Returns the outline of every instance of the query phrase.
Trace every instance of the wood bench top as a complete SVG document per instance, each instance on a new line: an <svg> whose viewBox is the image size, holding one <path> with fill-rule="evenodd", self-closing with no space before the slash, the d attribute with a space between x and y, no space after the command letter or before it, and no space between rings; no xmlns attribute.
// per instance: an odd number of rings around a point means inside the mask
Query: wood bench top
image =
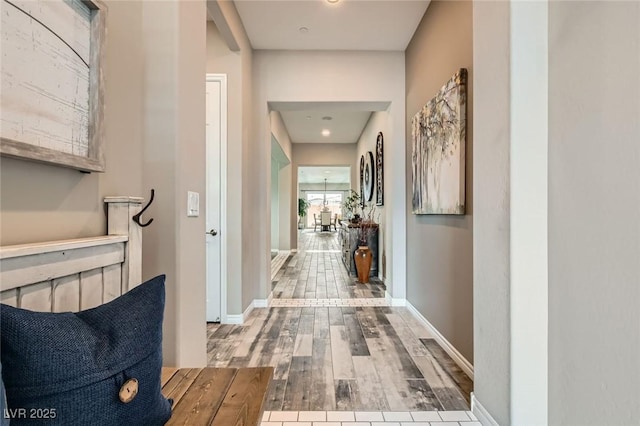
<svg viewBox="0 0 640 426"><path fill-rule="evenodd" d="M172 416L167 425L257 426L261 420L264 402L273 371L273 367L247 368L198 368L194 369L186 368L180 369L163 367L162 372L162 391L165 397L173 399Z"/></svg>

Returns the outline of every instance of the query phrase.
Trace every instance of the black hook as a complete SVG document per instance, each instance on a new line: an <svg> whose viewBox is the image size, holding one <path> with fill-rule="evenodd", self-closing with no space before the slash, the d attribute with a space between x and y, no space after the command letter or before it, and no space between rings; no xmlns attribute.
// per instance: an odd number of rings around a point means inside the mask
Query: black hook
<svg viewBox="0 0 640 426"><path fill-rule="evenodd" d="M154 199L155 192L154 189L151 189L151 196L149 201L147 204L140 212L133 216L132 220L140 226L142 227L146 227L150 225L153 221L155 219L151 218L147 223L141 223L140 220L141 215L145 212L152 203Z"/></svg>

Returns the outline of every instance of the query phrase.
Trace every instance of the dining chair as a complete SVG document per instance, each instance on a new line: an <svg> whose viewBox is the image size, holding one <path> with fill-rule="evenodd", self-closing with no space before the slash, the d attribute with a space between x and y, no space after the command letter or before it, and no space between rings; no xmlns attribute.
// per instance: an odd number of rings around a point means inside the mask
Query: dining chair
<svg viewBox="0 0 640 426"><path fill-rule="evenodd" d="M321 218L317 217L316 213L314 213L314 232L315 232L318 226L322 226L322 223Z"/></svg>
<svg viewBox="0 0 640 426"><path fill-rule="evenodd" d="M337 212L334 216L334 217L330 224L330 228L333 227L336 232L337 230L337 226L338 214Z"/></svg>
<svg viewBox="0 0 640 426"><path fill-rule="evenodd" d="M322 230L325 231L330 231L331 221L331 213L328 211L324 211L322 212L321 213L321 222Z"/></svg>

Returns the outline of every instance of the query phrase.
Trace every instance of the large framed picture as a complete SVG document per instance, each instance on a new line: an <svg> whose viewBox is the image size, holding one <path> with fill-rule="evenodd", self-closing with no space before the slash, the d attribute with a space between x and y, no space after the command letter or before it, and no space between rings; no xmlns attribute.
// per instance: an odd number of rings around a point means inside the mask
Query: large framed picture
<svg viewBox="0 0 640 426"><path fill-rule="evenodd" d="M101 172L105 170L103 146L103 65L106 19L106 8L100 0L50 0L12 1L2 0L0 4L2 48L0 115L0 155L58 165L88 172Z"/></svg>
<svg viewBox="0 0 640 426"><path fill-rule="evenodd" d="M412 120L412 143L413 147L412 158L412 206L414 214L442 214L465 215L465 162L466 128L466 103L467 69L460 69L421 110L416 113Z"/></svg>

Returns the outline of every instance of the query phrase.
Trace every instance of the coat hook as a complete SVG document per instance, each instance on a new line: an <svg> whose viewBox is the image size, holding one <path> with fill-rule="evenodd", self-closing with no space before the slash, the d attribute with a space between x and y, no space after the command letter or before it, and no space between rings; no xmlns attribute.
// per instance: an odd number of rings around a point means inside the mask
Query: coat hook
<svg viewBox="0 0 640 426"><path fill-rule="evenodd" d="M151 194L149 202L147 204L140 212L133 216L132 220L140 226L142 227L146 227L150 225L153 221L154 219L152 218L147 221L149 222L144 223L144 224L140 222L140 218L143 213L147 210L152 203L154 199L155 191L154 189L151 189Z"/></svg>

